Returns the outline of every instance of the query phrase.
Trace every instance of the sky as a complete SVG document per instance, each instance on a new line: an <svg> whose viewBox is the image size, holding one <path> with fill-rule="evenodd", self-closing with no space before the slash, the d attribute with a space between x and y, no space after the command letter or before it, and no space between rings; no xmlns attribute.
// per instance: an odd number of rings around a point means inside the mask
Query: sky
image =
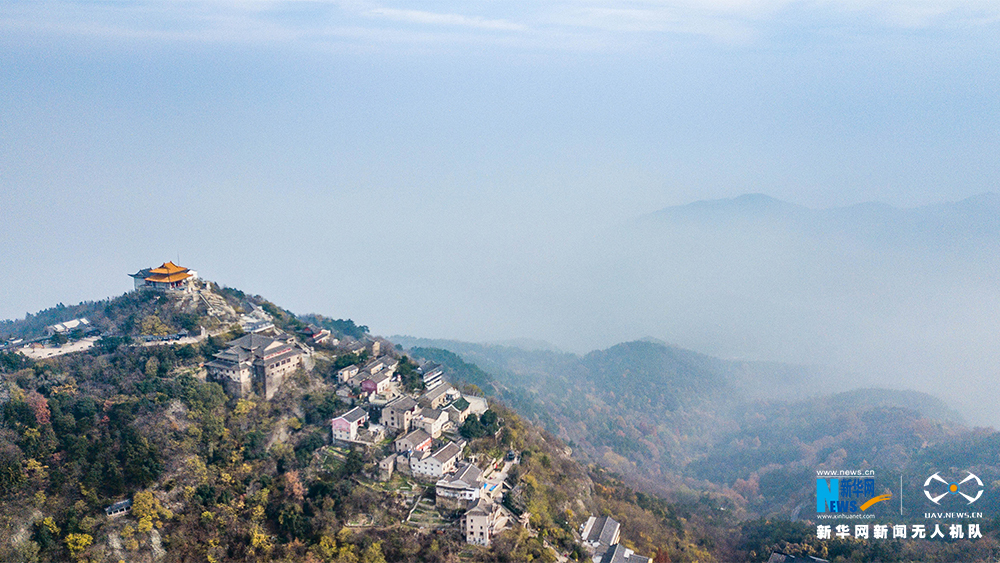
<svg viewBox="0 0 1000 563"><path fill-rule="evenodd" d="M128 273L172 259L215 281L265 296L295 312L354 318L378 333L493 341L530 336L579 352L642 336L664 337L726 356L801 360L811 348L783 355L780 347L712 344L751 336L720 335L718 326L700 326L693 311L687 340L684 327L634 324L589 290L596 287L581 247L601 242L636 218L665 207L759 192L814 209L877 201L904 208L953 201L996 189L1000 166L1000 3L974 0L699 0L496 2L335 2L319 0L7 1L0 6L0 316L11 319L52 305L117 295L132 287ZM624 277L616 293L636 292Z"/></svg>

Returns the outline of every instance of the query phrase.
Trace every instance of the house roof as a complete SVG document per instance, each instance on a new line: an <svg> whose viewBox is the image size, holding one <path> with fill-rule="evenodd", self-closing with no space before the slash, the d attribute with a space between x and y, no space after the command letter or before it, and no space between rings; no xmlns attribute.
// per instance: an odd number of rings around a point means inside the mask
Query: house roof
<svg viewBox="0 0 1000 563"><path fill-rule="evenodd" d="M422 373L427 373L436 369L441 369L441 364L429 361L420 366L419 369Z"/></svg>
<svg viewBox="0 0 1000 563"><path fill-rule="evenodd" d="M390 379L390 377L382 372L380 372L368 378L377 384Z"/></svg>
<svg viewBox="0 0 1000 563"><path fill-rule="evenodd" d="M397 411L406 411L411 410L417 407L417 403L411 398L407 396L404 396L386 405L386 408L391 408Z"/></svg>
<svg viewBox="0 0 1000 563"><path fill-rule="evenodd" d="M462 397L457 400L450 405L454 407L460 412L465 410L470 407L470 403L463 397Z"/></svg>
<svg viewBox="0 0 1000 563"><path fill-rule="evenodd" d="M478 488L482 475L482 471L476 466L470 463L462 465L459 470L442 478L439 482L452 487L459 487Z"/></svg>
<svg viewBox="0 0 1000 563"><path fill-rule="evenodd" d="M460 454L461 450L455 443L451 442L434 453L433 456L438 462L444 463Z"/></svg>
<svg viewBox="0 0 1000 563"><path fill-rule="evenodd" d="M600 563L649 563L650 559L643 556L637 555L621 544L616 544L606 551L600 561Z"/></svg>
<svg viewBox="0 0 1000 563"><path fill-rule="evenodd" d="M603 516L596 518L587 535L582 540L586 542L597 542L606 545L610 545L615 542L615 537L621 525L613 519L607 516Z"/></svg>
<svg viewBox="0 0 1000 563"><path fill-rule="evenodd" d="M189 269L177 265L168 261L158 267L141 271L132 277L137 277L146 271L147 275L143 277L145 281L161 283L170 283L183 280L193 276L189 273Z"/></svg>
<svg viewBox="0 0 1000 563"><path fill-rule="evenodd" d="M145 281L160 283L171 283L184 280L193 276L186 272L179 272L181 273L165 274L158 274L154 273L145 278Z"/></svg>
<svg viewBox="0 0 1000 563"><path fill-rule="evenodd" d="M397 439L396 442L408 441L410 444L417 445L421 444L433 438L428 433L421 429L417 429Z"/></svg>
<svg viewBox="0 0 1000 563"><path fill-rule="evenodd" d="M436 387L425 393L422 398L427 400L432 401L436 399L442 395L454 389L451 385L445 384Z"/></svg>
<svg viewBox="0 0 1000 563"><path fill-rule="evenodd" d="M353 423L368 417L368 413L363 408L359 407L356 407L336 418L342 418L348 422Z"/></svg>
<svg viewBox="0 0 1000 563"><path fill-rule="evenodd" d="M151 269L150 272L154 274L170 274L186 272L188 271L188 268L181 267L170 261L164 263L159 267Z"/></svg>
<svg viewBox="0 0 1000 563"><path fill-rule="evenodd" d="M444 411L439 409L423 408L420 412L421 416L428 419L435 420L439 420L444 413Z"/></svg>
<svg viewBox="0 0 1000 563"><path fill-rule="evenodd" d="M480 498L473 503L466 512L466 515L490 515L493 511L493 504L486 499Z"/></svg>
<svg viewBox="0 0 1000 563"><path fill-rule="evenodd" d="M131 499L127 499L115 503L105 508L106 513L110 514L111 513L124 509L132 507L133 502Z"/></svg>

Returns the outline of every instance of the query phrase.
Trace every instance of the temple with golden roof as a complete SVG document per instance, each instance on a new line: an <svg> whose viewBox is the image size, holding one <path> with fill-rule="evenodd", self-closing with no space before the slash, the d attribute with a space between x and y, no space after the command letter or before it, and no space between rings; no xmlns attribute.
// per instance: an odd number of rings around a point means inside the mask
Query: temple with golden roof
<svg viewBox="0 0 1000 563"><path fill-rule="evenodd" d="M169 261L159 267L143 269L129 276L134 279L135 289L180 290L186 289L190 281L197 278L197 272L177 265Z"/></svg>

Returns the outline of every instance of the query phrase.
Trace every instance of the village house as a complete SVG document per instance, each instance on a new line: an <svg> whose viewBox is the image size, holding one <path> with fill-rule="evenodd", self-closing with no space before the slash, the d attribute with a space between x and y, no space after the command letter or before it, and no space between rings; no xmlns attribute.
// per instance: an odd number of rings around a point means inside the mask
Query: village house
<svg viewBox="0 0 1000 563"><path fill-rule="evenodd" d="M349 442L357 440L359 428L369 420L369 413L360 407L355 407L346 413L331 420L332 438L336 441Z"/></svg>
<svg viewBox="0 0 1000 563"><path fill-rule="evenodd" d="M52 336L56 334L67 334L75 330L78 330L82 332L92 328L90 321L86 318L81 317L45 327L46 336Z"/></svg>
<svg viewBox="0 0 1000 563"><path fill-rule="evenodd" d="M396 466L397 454L391 454L378 462L379 472L379 481L387 481L391 479Z"/></svg>
<svg viewBox="0 0 1000 563"><path fill-rule="evenodd" d="M440 437L444 426L449 420L448 414L441 410L429 408L423 408L411 423L416 427L425 431L435 439Z"/></svg>
<svg viewBox="0 0 1000 563"><path fill-rule="evenodd" d="M340 382L345 383L349 381L352 377L356 376L359 372L359 367L356 365L352 365L342 368L337 372L338 378Z"/></svg>
<svg viewBox="0 0 1000 563"><path fill-rule="evenodd" d="M395 440L394 445L395 452L406 452L410 451L417 452L429 452L432 444L432 437L424 431L417 429Z"/></svg>
<svg viewBox="0 0 1000 563"><path fill-rule="evenodd" d="M244 397L254 391L266 399L271 399L284 380L289 374L302 365L301 351L290 338L273 338L257 334L248 334L228 343L228 348L215 354L213 360L205 364L210 380L220 383L228 394L235 397Z"/></svg>
<svg viewBox="0 0 1000 563"><path fill-rule="evenodd" d="M463 396L449 405L443 410L448 414L450 421L454 423L457 426L461 426L472 410L471 405Z"/></svg>
<svg viewBox="0 0 1000 563"><path fill-rule="evenodd" d="M347 353L360 356L360 355L367 350L367 346L360 342L355 342L347 345Z"/></svg>
<svg viewBox="0 0 1000 563"><path fill-rule="evenodd" d="M177 265L169 261L156 268L149 268L143 269L134 274L128 274L134 279L134 288L137 290L141 289L168 290L174 291L187 289L191 281L197 278L197 272Z"/></svg>
<svg viewBox="0 0 1000 563"><path fill-rule="evenodd" d="M131 499L121 501L117 502L105 508L106 516L109 518L114 518L128 514L132 508L133 502Z"/></svg>
<svg viewBox="0 0 1000 563"><path fill-rule="evenodd" d="M473 503L460 520L460 530L468 543L489 547L493 538L507 527L508 519L500 506L484 499L479 499Z"/></svg>
<svg viewBox="0 0 1000 563"><path fill-rule="evenodd" d="M422 406L435 409L440 408L455 400L462 395L450 385L445 384L436 387L424 393L418 400Z"/></svg>
<svg viewBox="0 0 1000 563"><path fill-rule="evenodd" d="M607 550L600 559L598 563L650 563L650 558L634 554L632 550L627 548L621 544L616 544Z"/></svg>
<svg viewBox="0 0 1000 563"><path fill-rule="evenodd" d="M411 425L412 418L418 413L420 407L412 398L404 396L388 404L382 409L381 418L381 422L389 428L403 432L409 432Z"/></svg>
<svg viewBox="0 0 1000 563"><path fill-rule="evenodd" d="M386 355L371 360L367 363L365 365L362 369L368 371L373 374L381 373L385 373L390 377L394 374L399 362L398 360L390 356Z"/></svg>
<svg viewBox="0 0 1000 563"><path fill-rule="evenodd" d="M384 393L390 389L391 381L390 376L386 375L385 370L370 376L362 381L360 386L363 392L370 394L380 394Z"/></svg>
<svg viewBox="0 0 1000 563"><path fill-rule="evenodd" d="M385 366L383 358L373 358L366 363L361 369L371 374L376 374L380 372Z"/></svg>
<svg viewBox="0 0 1000 563"><path fill-rule="evenodd" d="M336 339L331 339L331 332L314 324L310 324L297 332L302 336L311 344L320 344L328 342L336 346Z"/></svg>
<svg viewBox="0 0 1000 563"><path fill-rule="evenodd" d="M436 506L450 510L458 510L467 507L470 502L480 499L483 486L482 471L472 463L462 463L458 467L456 472L446 475L435 484L435 502Z"/></svg>
<svg viewBox="0 0 1000 563"><path fill-rule="evenodd" d="M457 463L461 456L463 448L452 441L432 454L426 454L419 457L414 455L410 457L410 471L414 477L421 478L439 479L456 468Z"/></svg>
<svg viewBox="0 0 1000 563"><path fill-rule="evenodd" d="M485 398L471 395L462 395L463 398L470 403L469 413L479 416L489 410L488 402Z"/></svg>
<svg viewBox="0 0 1000 563"><path fill-rule="evenodd" d="M240 326L246 333L255 333L262 332L274 329L273 319L271 315L258 305L253 305L251 312L241 315L239 321Z"/></svg>
<svg viewBox="0 0 1000 563"><path fill-rule="evenodd" d="M419 371L422 376L424 386L426 390L431 390L443 383L443 369L441 365L437 363L429 361L420 366Z"/></svg>
<svg viewBox="0 0 1000 563"><path fill-rule="evenodd" d="M620 535L620 524L613 519L607 516L603 516L599 517L591 516L583 526L581 530L581 540L583 544L592 554L595 561L599 560L604 553L613 545L619 543Z"/></svg>
<svg viewBox="0 0 1000 563"><path fill-rule="evenodd" d="M347 381L347 385L360 389L361 385L365 380L369 379L373 375L369 372L365 370L359 372L353 376Z"/></svg>

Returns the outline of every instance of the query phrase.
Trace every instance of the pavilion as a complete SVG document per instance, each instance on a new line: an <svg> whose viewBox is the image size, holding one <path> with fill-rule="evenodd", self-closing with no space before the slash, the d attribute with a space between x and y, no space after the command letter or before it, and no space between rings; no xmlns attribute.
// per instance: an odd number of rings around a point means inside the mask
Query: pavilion
<svg viewBox="0 0 1000 563"><path fill-rule="evenodd" d="M143 269L134 274L129 275L134 279L135 289L177 290L185 288L190 280L197 278L197 272L177 265L169 261L159 267Z"/></svg>

